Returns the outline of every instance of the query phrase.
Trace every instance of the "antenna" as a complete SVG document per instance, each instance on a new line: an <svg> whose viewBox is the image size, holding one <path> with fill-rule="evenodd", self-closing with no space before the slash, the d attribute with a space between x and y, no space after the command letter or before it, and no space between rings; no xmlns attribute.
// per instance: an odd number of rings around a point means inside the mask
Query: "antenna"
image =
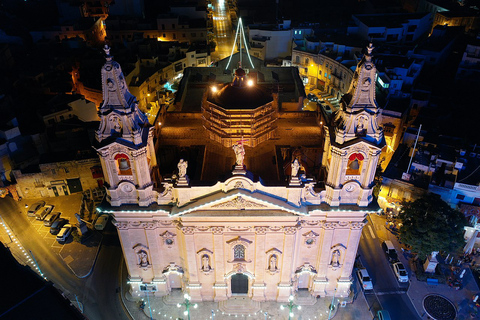
<svg viewBox="0 0 480 320"><path fill-rule="evenodd" d="M253 70L254 66L250 55L248 50L246 38L244 32L242 20L243 19L239 18L239 24L238 22L235 38L230 57L225 69L228 69L229 66L236 47L237 41L237 37L238 39L240 51L240 60L239 58L240 68L242 65L242 41L250 63Z"/></svg>

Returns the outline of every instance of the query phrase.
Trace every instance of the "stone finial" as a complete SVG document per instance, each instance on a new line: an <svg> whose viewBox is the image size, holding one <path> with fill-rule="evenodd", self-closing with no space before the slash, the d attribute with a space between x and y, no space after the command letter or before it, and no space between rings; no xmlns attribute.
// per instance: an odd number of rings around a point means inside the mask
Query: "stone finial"
<svg viewBox="0 0 480 320"><path fill-rule="evenodd" d="M107 45L109 44L105 44L103 49L106 55L106 60L108 61L112 60L113 57L110 54L110 50L111 48Z"/></svg>
<svg viewBox="0 0 480 320"><path fill-rule="evenodd" d="M368 55L371 55L373 50L375 47L374 47L372 42L370 42L368 48L367 46Z"/></svg>

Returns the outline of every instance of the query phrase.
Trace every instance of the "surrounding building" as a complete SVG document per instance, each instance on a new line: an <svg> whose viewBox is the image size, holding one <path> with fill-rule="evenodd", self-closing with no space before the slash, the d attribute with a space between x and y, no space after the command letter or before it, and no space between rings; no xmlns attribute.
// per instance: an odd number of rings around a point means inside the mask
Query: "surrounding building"
<svg viewBox="0 0 480 320"><path fill-rule="evenodd" d="M262 60L271 60L290 56L292 48L293 31L290 20L284 20L283 22L275 25L268 25L264 24L254 25L248 25L248 35L250 47L250 54Z"/></svg>
<svg viewBox="0 0 480 320"><path fill-rule="evenodd" d="M311 303L320 297L335 295L347 299L352 281L351 275L366 214L376 210L372 195L373 180L381 151L385 143L382 130L377 123L379 109L375 101L375 69L371 45L358 65L350 88L342 101L344 108L335 119L324 113L325 125L320 124L305 111L301 122L296 121L302 113L281 113L276 136L254 147L245 139L238 139L238 132L224 132L231 137L229 146L214 141L202 124L202 113L209 112L215 103L215 116L212 110L209 121L222 124L221 109L243 111L246 119L252 117L250 109L236 103L235 97L254 94L256 105L275 107L275 94L268 98L268 86L259 84L263 70L237 68L233 76L229 71L224 77L231 80L222 83L224 97L214 97L203 87L203 110L188 110L167 114L165 123L154 128L147 125L146 117L138 110L138 103L128 89L120 67L112 58L107 47L107 60L102 70L104 103L100 109L101 124L97 134L96 148L105 173L108 200L98 210L113 215L124 253L132 294L142 292L174 301L188 292L193 301L219 301L223 311L239 307L228 302L232 295L244 295L246 307L257 311L261 301L287 301L290 294L296 294L298 303ZM248 81L255 72L258 82L248 85ZM278 74L269 81L283 81ZM236 53L232 66L241 58ZM193 79L184 77L183 86ZM158 142L153 146L154 132ZM193 78L203 79L194 72ZM315 180L322 175L325 181ZM182 98L176 102L181 108Z"/></svg>
<svg viewBox="0 0 480 320"><path fill-rule="evenodd" d="M352 16L354 26L348 27L348 34L357 35L367 41L371 41L391 43L406 44L415 42L421 37L428 33L431 29L431 13L421 12L419 13L392 13L370 14L356 14Z"/></svg>
<svg viewBox="0 0 480 320"><path fill-rule="evenodd" d="M17 183L16 186L18 195L25 199L31 199L47 197L54 197L66 195L100 187L103 187L104 181L104 177L98 158L90 158L61 161L62 160L57 158L40 164L34 168L30 167L23 170L12 170Z"/></svg>
<svg viewBox="0 0 480 320"><path fill-rule="evenodd" d="M462 59L459 64L456 76L456 80L472 81L476 82L480 82L480 36L468 43L463 54Z"/></svg>
<svg viewBox="0 0 480 320"><path fill-rule="evenodd" d="M439 137L435 139L425 139L423 131L414 150L414 137L407 143L399 146L384 174L378 203L382 206L386 206L390 203L399 203L403 201L411 201L428 192L440 195L442 199L454 208L462 204L480 205L480 189L477 185L480 181L480 174L476 173L480 162L480 154L477 146L471 146L465 149L455 148L460 143L447 144L448 137Z"/></svg>

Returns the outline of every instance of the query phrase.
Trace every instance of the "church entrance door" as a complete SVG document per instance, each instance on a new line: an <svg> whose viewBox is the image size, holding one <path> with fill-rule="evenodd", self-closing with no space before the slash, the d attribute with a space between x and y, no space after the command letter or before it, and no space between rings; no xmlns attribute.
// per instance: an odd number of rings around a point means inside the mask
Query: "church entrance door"
<svg viewBox="0 0 480 320"><path fill-rule="evenodd" d="M170 289L174 290L175 289L182 289L182 286L181 279L180 275L179 275L175 273L172 273L169 275L169 279Z"/></svg>
<svg viewBox="0 0 480 320"><path fill-rule="evenodd" d="M248 276L245 275L240 273L237 273L231 277L231 290L232 294L247 294L248 292Z"/></svg>
<svg viewBox="0 0 480 320"><path fill-rule="evenodd" d="M309 274L304 272L303 274L302 272L298 278L298 289L300 290L304 289L308 289L309 285L309 279L310 275Z"/></svg>

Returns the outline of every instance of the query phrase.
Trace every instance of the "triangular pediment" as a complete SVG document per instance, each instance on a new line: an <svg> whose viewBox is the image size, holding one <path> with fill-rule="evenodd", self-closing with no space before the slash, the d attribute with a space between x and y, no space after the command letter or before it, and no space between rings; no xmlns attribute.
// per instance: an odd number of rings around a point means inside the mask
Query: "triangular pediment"
<svg viewBox="0 0 480 320"><path fill-rule="evenodd" d="M275 197L267 194L245 191L246 190L235 189L226 193L221 191L199 199L184 206L180 207L173 207L171 214L174 216L192 213L211 212L223 212L234 215L236 211L241 212L249 211L254 212L267 211L271 213L273 210L279 213L287 213L297 215L309 215L305 207L297 207Z"/></svg>

